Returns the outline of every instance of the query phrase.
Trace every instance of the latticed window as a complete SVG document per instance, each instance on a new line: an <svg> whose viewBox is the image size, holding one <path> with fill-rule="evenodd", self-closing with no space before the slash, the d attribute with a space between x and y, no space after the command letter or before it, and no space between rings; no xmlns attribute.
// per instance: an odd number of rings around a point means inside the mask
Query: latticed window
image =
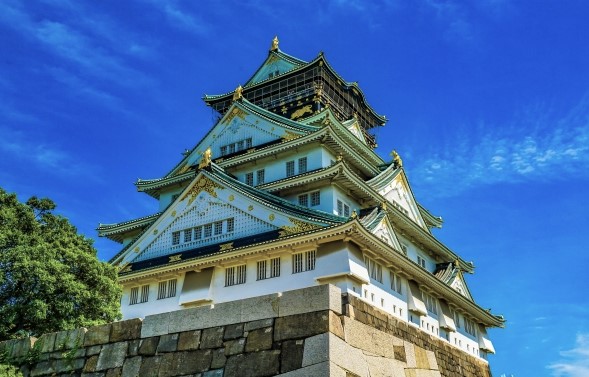
<svg viewBox="0 0 589 377"><path fill-rule="evenodd" d="M301 174L307 172L307 157L303 157L298 160L298 173Z"/></svg>
<svg viewBox="0 0 589 377"><path fill-rule="evenodd" d="M350 209L349 205L338 199L337 202L337 214L338 216L349 217L350 215Z"/></svg>
<svg viewBox="0 0 589 377"><path fill-rule="evenodd" d="M257 184L260 185L264 183L265 183L265 170L263 169L256 171L257 177Z"/></svg>
<svg viewBox="0 0 589 377"><path fill-rule="evenodd" d="M245 183L248 185L253 186L254 182L254 179L253 172L250 172L245 174Z"/></svg>
<svg viewBox="0 0 589 377"><path fill-rule="evenodd" d="M227 146L221 146L220 148L221 156L223 156L227 154Z"/></svg>
<svg viewBox="0 0 589 377"><path fill-rule="evenodd" d="M407 250L408 249L407 245L403 244L401 244L401 249L402 253L406 256L408 255Z"/></svg>
<svg viewBox="0 0 589 377"><path fill-rule="evenodd" d="M180 231L177 231L172 233L172 245L178 245L180 242Z"/></svg>
<svg viewBox="0 0 589 377"><path fill-rule="evenodd" d="M293 273L298 273L315 269L316 259L316 252L317 251L314 250L305 252L293 254Z"/></svg>
<svg viewBox="0 0 589 377"><path fill-rule="evenodd" d="M234 231L234 218L231 218L227 219L227 233L230 233Z"/></svg>
<svg viewBox="0 0 589 377"><path fill-rule="evenodd" d="M139 287L133 287L135 288L131 288L130 296L129 305L133 305L138 303L139 291Z"/></svg>
<svg viewBox="0 0 589 377"><path fill-rule="evenodd" d="M270 267L270 276L271 278L275 277L279 277L280 275L281 266L280 261L280 257L276 257L278 258L272 258L270 261L271 266Z"/></svg>
<svg viewBox="0 0 589 377"><path fill-rule="evenodd" d="M157 298L158 300L176 296L176 293L177 279L170 279L172 280L163 281L159 283L158 288L158 294Z"/></svg>
<svg viewBox="0 0 589 377"><path fill-rule="evenodd" d="M227 147L229 147L229 152L230 154L235 153L235 149L236 145L235 144L231 144Z"/></svg>
<svg viewBox="0 0 589 377"><path fill-rule="evenodd" d="M424 300L425 305L428 311L429 312L436 315L438 314L437 304L437 300L433 297L427 293L423 292L422 293Z"/></svg>
<svg viewBox="0 0 589 377"><path fill-rule="evenodd" d="M311 206L316 206L320 205L320 191L315 191L310 194L311 202Z"/></svg>
<svg viewBox="0 0 589 377"><path fill-rule="evenodd" d="M193 229L191 228L189 229L184 230L184 242L188 242L192 241L192 233Z"/></svg>
<svg viewBox="0 0 589 377"><path fill-rule="evenodd" d="M244 284L246 281L246 265L237 266L226 268L225 286L231 286L240 284Z"/></svg>
<svg viewBox="0 0 589 377"><path fill-rule="evenodd" d="M365 261L366 267L369 273L370 278L371 278L381 283L382 283L382 266L378 263L370 258L366 257L365 256Z"/></svg>
<svg viewBox="0 0 589 377"><path fill-rule="evenodd" d="M289 177L294 176L295 174L295 162L293 161L290 161L286 162L286 176Z"/></svg>
<svg viewBox="0 0 589 377"><path fill-rule="evenodd" d="M149 285L143 285L141 288L141 292L140 303L143 303L148 301L149 299Z"/></svg>
<svg viewBox="0 0 589 377"><path fill-rule="evenodd" d="M202 226L198 226L194 228L194 239L197 240L203 239L202 238L202 231L203 227Z"/></svg>
<svg viewBox="0 0 589 377"><path fill-rule="evenodd" d="M396 292L400 294L402 294L402 283L401 279L398 275L391 271L390 273L390 277L391 289Z"/></svg>
<svg viewBox="0 0 589 377"><path fill-rule="evenodd" d="M466 332L471 335L476 336L476 330L475 323L467 318L464 318L464 327Z"/></svg>
<svg viewBox="0 0 589 377"><path fill-rule="evenodd" d="M308 207L309 203L309 199L307 194L303 194L298 196L298 201L299 205Z"/></svg>
<svg viewBox="0 0 589 377"><path fill-rule="evenodd" d="M426 269L426 260L422 257L418 255L417 258L417 264L421 266L422 268Z"/></svg>
<svg viewBox="0 0 589 377"><path fill-rule="evenodd" d="M237 150L240 151L244 149L244 141L242 140L237 142Z"/></svg>
<svg viewBox="0 0 589 377"><path fill-rule="evenodd" d="M257 280L262 280L267 278L266 271L267 273L266 267L267 269L267 261L265 260L261 261L258 261L257 264Z"/></svg>
<svg viewBox="0 0 589 377"><path fill-rule="evenodd" d="M214 223L214 233L215 235L219 235L222 234L223 228L223 223L222 221L218 221Z"/></svg>
<svg viewBox="0 0 589 377"><path fill-rule="evenodd" d="M252 142L252 138L249 138L245 139L246 150L248 148L251 148L253 144Z"/></svg>
<svg viewBox="0 0 589 377"><path fill-rule="evenodd" d="M212 236L212 224L208 224L204 225L204 237L207 238Z"/></svg>

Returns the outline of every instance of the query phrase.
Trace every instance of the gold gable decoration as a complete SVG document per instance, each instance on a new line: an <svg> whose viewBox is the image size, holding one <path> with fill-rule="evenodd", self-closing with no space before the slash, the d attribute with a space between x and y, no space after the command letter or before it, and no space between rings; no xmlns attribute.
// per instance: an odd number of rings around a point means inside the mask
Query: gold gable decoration
<svg viewBox="0 0 589 377"><path fill-rule="evenodd" d="M190 196L188 204L189 206L195 200L199 193L203 191L207 192L210 195L216 199L217 197L216 189L224 189L224 187L218 184L205 176L201 176L198 180L186 194L182 197L182 201Z"/></svg>
<svg viewBox="0 0 589 377"><path fill-rule="evenodd" d="M248 114L243 110L236 107L226 116L227 117L223 120L222 124L226 125L230 124L235 117L237 117L242 120L245 120L245 116Z"/></svg>
<svg viewBox="0 0 589 377"><path fill-rule="evenodd" d="M283 237L294 234L310 231L320 228L320 226L313 224L308 223L289 217L289 221L294 225L288 226L286 225L281 227L282 230L279 233L279 237Z"/></svg>

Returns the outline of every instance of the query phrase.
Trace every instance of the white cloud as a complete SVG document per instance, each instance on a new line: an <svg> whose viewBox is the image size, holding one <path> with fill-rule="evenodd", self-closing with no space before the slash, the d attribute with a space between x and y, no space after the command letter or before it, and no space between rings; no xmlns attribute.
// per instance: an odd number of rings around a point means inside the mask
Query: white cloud
<svg viewBox="0 0 589 377"><path fill-rule="evenodd" d="M589 376L589 334L577 334L575 345L572 349L560 352L561 360L546 367L552 371L552 375L556 377L585 377Z"/></svg>
<svg viewBox="0 0 589 377"><path fill-rule="evenodd" d="M526 114L523 119L515 120L512 127L495 127L489 126L479 127L484 131L475 132L452 145L446 145L443 150L427 154L433 156L417 166L411 168L415 186L436 196L450 196L470 188L499 183L509 183L529 181L543 181L565 179L572 177L588 176L589 172L589 95L566 115L558 119L552 119L541 111Z"/></svg>

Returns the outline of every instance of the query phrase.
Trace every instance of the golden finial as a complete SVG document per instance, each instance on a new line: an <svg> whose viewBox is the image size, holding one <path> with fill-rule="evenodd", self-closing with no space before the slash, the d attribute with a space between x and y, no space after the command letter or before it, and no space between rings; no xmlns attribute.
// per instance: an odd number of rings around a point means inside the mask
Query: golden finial
<svg viewBox="0 0 589 377"><path fill-rule="evenodd" d="M271 46L270 51L274 51L278 50L279 41L277 36L276 35L272 41L272 42Z"/></svg>
<svg viewBox="0 0 589 377"><path fill-rule="evenodd" d="M338 154L337 159L338 163L340 161L343 161L343 156L342 154Z"/></svg>
<svg viewBox="0 0 589 377"><path fill-rule="evenodd" d="M202 155L201 161L200 161L199 165L199 169L205 168L210 166L212 161L212 154L210 146Z"/></svg>
<svg viewBox="0 0 589 377"><path fill-rule="evenodd" d="M242 91L243 93L243 89L241 85L239 85L235 90L233 95L233 99L234 101L242 98L243 96Z"/></svg>
<svg viewBox="0 0 589 377"><path fill-rule="evenodd" d="M387 210L386 200L385 202L384 200L381 204L381 209L385 211Z"/></svg>
<svg viewBox="0 0 589 377"><path fill-rule="evenodd" d="M457 258L454 262L455 267L460 270L460 264L458 259Z"/></svg>
<svg viewBox="0 0 589 377"><path fill-rule="evenodd" d="M403 163L401 158L397 152L395 151L397 150L393 150L391 154L391 155L393 158L393 164L394 168L399 168L403 166Z"/></svg>
<svg viewBox="0 0 589 377"><path fill-rule="evenodd" d="M355 219L357 217L357 213L356 210L353 210L351 216L352 219Z"/></svg>

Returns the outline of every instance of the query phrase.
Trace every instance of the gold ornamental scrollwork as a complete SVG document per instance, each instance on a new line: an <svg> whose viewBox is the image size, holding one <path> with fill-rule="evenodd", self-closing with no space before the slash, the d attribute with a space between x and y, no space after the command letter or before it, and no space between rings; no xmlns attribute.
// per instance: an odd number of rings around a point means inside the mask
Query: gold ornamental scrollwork
<svg viewBox="0 0 589 377"><path fill-rule="evenodd" d="M226 125L230 124L235 117L236 117L244 121L247 114L244 110L243 110L236 107L229 113L223 121L222 124Z"/></svg>
<svg viewBox="0 0 589 377"><path fill-rule="evenodd" d="M216 189L223 189L224 187L218 184L205 176L201 176L198 180L186 194L182 197L182 201L188 197L190 197L189 200L188 205L192 204L192 203L196 198L200 192L204 191L216 199L217 197Z"/></svg>
<svg viewBox="0 0 589 377"><path fill-rule="evenodd" d="M228 242L230 243L221 244L220 247L219 251L224 251L231 250L233 247L233 242Z"/></svg>
<svg viewBox="0 0 589 377"><path fill-rule="evenodd" d="M279 237L283 237L294 234L310 231L320 228L320 226L313 224L307 223L293 218L289 218L290 223L294 225L288 226L286 225L281 227L282 230L279 233Z"/></svg>
<svg viewBox="0 0 589 377"><path fill-rule="evenodd" d="M290 131L286 130L282 136L282 137L285 141L289 141L300 137L302 135L299 135Z"/></svg>
<svg viewBox="0 0 589 377"><path fill-rule="evenodd" d="M169 256L169 262L167 263L178 262L176 261L181 261L182 254L178 254L176 255Z"/></svg>

